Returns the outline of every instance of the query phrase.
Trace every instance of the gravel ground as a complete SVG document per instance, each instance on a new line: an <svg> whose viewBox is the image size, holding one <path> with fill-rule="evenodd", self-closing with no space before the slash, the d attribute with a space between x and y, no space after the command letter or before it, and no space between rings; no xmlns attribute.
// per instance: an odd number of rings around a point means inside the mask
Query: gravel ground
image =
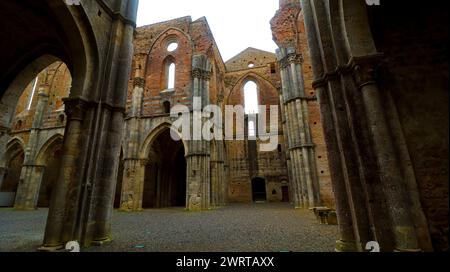
<svg viewBox="0 0 450 272"><path fill-rule="evenodd" d="M151 210L135 213L113 212L113 242L100 247L92 247L82 251L99 252L123 251L140 252L267 252L290 251L298 252L319 251L334 251L335 242L337 235L337 226L321 225L316 222L312 212L304 210L296 210L287 204L279 203L275 204L234 204L226 207L208 211L198 212L189 212L179 208ZM42 241L47 213L45 209L32 212L21 212L8 209L0 209L0 251L35 251Z"/></svg>

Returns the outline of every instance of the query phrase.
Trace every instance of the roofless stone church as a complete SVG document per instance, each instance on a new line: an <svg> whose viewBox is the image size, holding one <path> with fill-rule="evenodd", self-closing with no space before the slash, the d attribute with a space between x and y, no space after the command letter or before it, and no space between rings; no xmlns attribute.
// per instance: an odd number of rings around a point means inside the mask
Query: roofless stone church
<svg viewBox="0 0 450 272"><path fill-rule="evenodd" d="M57 250L74 239L84 246L101 245L111 240L113 209L133 213L150 209L182 207L189 211L203 212L241 203L288 203L291 209L312 210L325 222L337 217L336 251L364 251L367 242L378 241L383 251L448 251L448 48L447 11L434 7L403 6L385 1L379 6L369 6L366 1L282 0L268 25L279 48L275 53L249 47L229 60L224 61L205 17L194 20L189 16L136 28L137 0L112 0L80 1L82 5L68 5L63 1L0 1L0 10L7 11L0 19L1 50L0 67L0 206L22 210L49 209L41 250ZM190 134L200 129L194 124L196 100L204 106L216 105L225 120L227 107L233 109L231 135L226 135L226 125L210 128L215 139L174 139L173 134L184 134L173 126L181 115L174 114L174 107L187 108ZM263 149L263 135L268 132L277 142L270 150ZM410 15L408 20L397 16L397 11L406 9Z"/></svg>

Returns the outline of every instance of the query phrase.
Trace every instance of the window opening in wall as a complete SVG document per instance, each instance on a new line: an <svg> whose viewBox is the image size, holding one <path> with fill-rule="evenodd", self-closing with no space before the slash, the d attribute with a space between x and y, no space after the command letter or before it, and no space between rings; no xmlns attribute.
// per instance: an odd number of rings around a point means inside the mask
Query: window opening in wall
<svg viewBox="0 0 450 272"><path fill-rule="evenodd" d="M169 44L167 48L167 51L170 52L175 52L173 51L177 50L178 46L178 43L174 42L173 42Z"/></svg>
<svg viewBox="0 0 450 272"><path fill-rule="evenodd" d="M250 81L245 84L244 89L245 109L245 113L248 114L259 114L258 103L257 85L254 81Z"/></svg>
<svg viewBox="0 0 450 272"><path fill-rule="evenodd" d="M169 101L166 101L163 103L164 113L168 114L166 113L170 113L171 107L171 105Z"/></svg>
<svg viewBox="0 0 450 272"><path fill-rule="evenodd" d="M175 87L175 76L176 68L175 63L171 63L169 66L168 75L168 81L167 88L170 89L174 89Z"/></svg>
<svg viewBox="0 0 450 272"><path fill-rule="evenodd" d="M249 121L248 126L248 133L249 137L252 137L256 136L256 131L255 122L253 121Z"/></svg>
<svg viewBox="0 0 450 272"><path fill-rule="evenodd" d="M34 81L33 87L32 89L28 103L27 110L30 110L34 96L37 86L38 81L38 77L36 77Z"/></svg>

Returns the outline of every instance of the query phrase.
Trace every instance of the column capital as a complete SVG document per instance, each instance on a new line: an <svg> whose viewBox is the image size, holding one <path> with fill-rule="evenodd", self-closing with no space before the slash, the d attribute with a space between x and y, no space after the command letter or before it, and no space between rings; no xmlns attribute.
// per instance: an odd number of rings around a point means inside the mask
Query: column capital
<svg viewBox="0 0 450 272"><path fill-rule="evenodd" d="M150 159L141 159L139 160L141 165L141 166L145 166L149 164L150 163Z"/></svg>
<svg viewBox="0 0 450 272"><path fill-rule="evenodd" d="M140 77L135 77L133 81L133 86L135 87L144 88L145 86L145 82L144 78Z"/></svg>
<svg viewBox="0 0 450 272"><path fill-rule="evenodd" d="M44 91L40 91L38 94L39 97L45 98L49 98L49 95Z"/></svg>
<svg viewBox="0 0 450 272"><path fill-rule="evenodd" d="M65 111L68 120L83 120L84 114L86 111L90 106L90 102L80 98L64 98L63 100L65 107Z"/></svg>
<svg viewBox="0 0 450 272"><path fill-rule="evenodd" d="M293 53L289 53L284 57L279 60L279 64L282 69L287 67L291 65L292 64L302 64L304 60L303 57L304 56L300 53L292 52Z"/></svg>
<svg viewBox="0 0 450 272"><path fill-rule="evenodd" d="M368 55L367 56L353 57L350 60L348 66L353 73L353 76L358 87L361 88L366 85L370 84L374 84L376 82L377 74L377 70L381 63L383 56L380 52L376 54Z"/></svg>
<svg viewBox="0 0 450 272"><path fill-rule="evenodd" d="M208 81L211 79L211 72L200 68L194 68L192 72L192 76L193 78L202 79Z"/></svg>

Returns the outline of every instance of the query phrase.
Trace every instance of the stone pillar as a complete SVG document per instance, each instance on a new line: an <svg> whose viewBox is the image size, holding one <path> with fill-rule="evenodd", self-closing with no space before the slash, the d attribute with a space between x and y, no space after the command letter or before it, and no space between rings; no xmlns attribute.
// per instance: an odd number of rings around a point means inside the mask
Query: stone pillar
<svg viewBox="0 0 450 272"><path fill-rule="evenodd" d="M108 80L113 82L111 91L114 95L108 94L104 104L101 100L97 108L98 115L96 121L100 123L98 133L101 135L105 134L104 139L100 138L96 146L95 154L91 157L91 161L99 161L98 165L92 164L88 172L94 182L93 191L86 195L86 202L89 206L83 211L85 214L81 218L84 224L84 230L79 229L78 234L83 244L87 244L100 245L111 241L111 219L117 180L117 170L119 166L120 154L122 145L126 98L128 87L128 80L130 76L133 52L134 51L132 42L134 33L134 23L130 22L123 24L118 22L112 25L111 32L120 37L118 43L115 39L111 41L112 47L112 53L117 55L117 59L113 61L112 66L117 68L110 73ZM127 9L135 10L137 3L133 3L128 0ZM95 226L90 226L95 221Z"/></svg>
<svg viewBox="0 0 450 272"><path fill-rule="evenodd" d="M134 87L132 97L131 115L126 121L125 134L126 151L124 161L123 185L122 186L120 211L138 211L142 210L142 203L145 169L146 161L142 161L139 157L139 145L140 141L139 137L140 133L140 120L142 112L142 102L145 83L141 70L137 67L134 82Z"/></svg>
<svg viewBox="0 0 450 272"><path fill-rule="evenodd" d="M327 148L328 162L330 166L330 173L333 178L332 186L336 202L336 212L338 220L339 237L336 243L336 251L341 252L352 252L357 250L353 229L354 228L353 224L352 215L349 205L347 189L342 169L340 152L338 146L338 141L333 123L327 90L325 86L313 85L320 102L321 118L324 132L324 136L327 144Z"/></svg>
<svg viewBox="0 0 450 272"><path fill-rule="evenodd" d="M281 72L283 109L286 122L285 131L288 141L288 146L292 176L292 184L294 199L294 203L297 208L304 208L313 207L321 204L317 172L315 161L315 153L309 125L308 108L308 102L309 98L305 95L303 78L301 66L302 60L302 55L297 52L295 48L290 47L288 48L282 48L277 51L277 56L280 66Z"/></svg>
<svg viewBox="0 0 450 272"><path fill-rule="evenodd" d="M52 193L43 246L40 250L52 250L62 248L65 242L73 239L77 221L67 219L69 213L73 217L77 212L72 205L79 203L70 203L69 199L77 199L81 191L79 177L82 171L76 160L81 157L82 153L81 145L83 136L83 121L89 107L87 102L81 99L64 99L65 111L67 118L65 137L63 147L63 154L59 176ZM86 184L86 186L92 186L92 184Z"/></svg>
<svg viewBox="0 0 450 272"><path fill-rule="evenodd" d="M210 171L211 165L211 145L209 141L204 140L201 134L204 119L201 112L202 108L210 103L209 94L209 82L211 74L211 64L205 55L195 55L193 58L193 68L192 72L193 82L193 100L201 103L201 105L193 105L193 128L194 138L188 142L188 152L186 157L187 165L187 210L201 210L210 208L211 196L211 175ZM197 138L195 135L197 132Z"/></svg>
<svg viewBox="0 0 450 272"><path fill-rule="evenodd" d="M48 96L45 92L45 90L42 86L39 90L37 104L30 133L28 142L25 148L25 156L18 188L14 208L26 210L36 209L39 195L40 185L42 181L43 172L46 168L40 165L36 165L36 158L38 154L40 131L44 117L45 112L48 102Z"/></svg>
<svg viewBox="0 0 450 272"><path fill-rule="evenodd" d="M394 111L390 105L389 97L382 97L376 83L375 71L383 56L376 51L370 32L367 15L366 5L362 2L349 3L346 7L320 0L301 0L315 81L313 85L320 101L322 122L327 145L329 163L335 195L340 237L336 247L337 251L364 251L367 241L378 241L383 251L418 251L426 241L425 229L413 178L411 172L404 174L400 157L407 158L404 146L396 147L394 137L401 138L396 142L402 142L402 136L396 120L388 120L386 113ZM349 13L338 11L351 7L351 20L342 16Z"/></svg>
<svg viewBox="0 0 450 272"><path fill-rule="evenodd" d="M226 200L225 199L226 188L225 186L225 173L223 151L223 141L212 141L212 147L214 151L212 152L211 167L211 206L216 207L225 205Z"/></svg>
<svg viewBox="0 0 450 272"><path fill-rule="evenodd" d="M227 189L225 175L225 166L224 150L223 141L219 141L218 148L218 160L216 166L217 170L218 182L218 188L219 192L218 197L218 206L222 206L226 205L227 200L226 199L226 191Z"/></svg>
<svg viewBox="0 0 450 272"><path fill-rule="evenodd" d="M101 26L109 32L111 39L105 40L98 46L107 50L96 59L89 61L96 61L89 71L96 74L95 82L77 82L76 86L83 86L81 90L76 89L71 92L71 97L64 100L67 119L63 148L62 165L52 195L42 250L50 250L63 247L68 241L78 241L83 246L98 245L111 240L111 219L120 153L122 139L124 115L133 49L132 43L135 24L138 0L122 0L112 7L107 6L103 8L113 8L104 14L116 14L108 23Z"/></svg>
<svg viewBox="0 0 450 272"><path fill-rule="evenodd" d="M211 206L225 206L227 201L227 191L225 163L225 158L224 141L220 139L214 139L211 143L211 150L212 148L211 157ZM223 95L218 95L217 105L222 109L223 107Z"/></svg>
<svg viewBox="0 0 450 272"><path fill-rule="evenodd" d="M375 55L353 58L353 72L358 89L361 91L365 108L369 131L372 138L373 146L376 156L380 180L383 185L383 189L386 200L391 221L394 239L395 250L400 251L421 251L417 237L413 220L412 220L409 202L406 192L406 183L403 177L397 157L395 156L396 152L384 110L375 77L376 67L380 61L381 54L375 54Z"/></svg>
<svg viewBox="0 0 450 272"><path fill-rule="evenodd" d="M5 157L6 153L6 149L9 138L10 128L6 127L0 125L0 188L1 188L5 175L7 169L6 168L6 159Z"/></svg>
<svg viewBox="0 0 450 272"><path fill-rule="evenodd" d="M344 172L342 168L341 153L339 149L336 127L334 125L334 119L332 107L329 100L327 85L318 83L324 74L324 65L322 62L322 55L316 31L316 24L311 4L309 0L302 0L301 3L305 23L305 27L308 37L308 45L311 59L315 82L313 86L316 92L320 104L321 120L323 126L325 139L327 146L327 151L330 173L332 177L332 183L336 204L336 211L338 220L339 236L336 245L336 251L352 251L361 250L361 246L357 247L358 246L355 240L353 220L354 218L349 205L349 197Z"/></svg>

